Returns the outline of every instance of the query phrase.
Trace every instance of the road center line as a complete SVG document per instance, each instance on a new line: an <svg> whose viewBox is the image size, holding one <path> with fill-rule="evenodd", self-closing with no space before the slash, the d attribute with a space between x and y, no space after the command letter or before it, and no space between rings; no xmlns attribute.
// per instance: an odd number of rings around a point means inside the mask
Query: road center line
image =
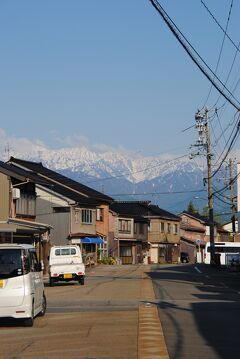
<svg viewBox="0 0 240 359"><path fill-rule="evenodd" d="M202 273L200 269L199 268L195 266L194 268L198 273Z"/></svg>

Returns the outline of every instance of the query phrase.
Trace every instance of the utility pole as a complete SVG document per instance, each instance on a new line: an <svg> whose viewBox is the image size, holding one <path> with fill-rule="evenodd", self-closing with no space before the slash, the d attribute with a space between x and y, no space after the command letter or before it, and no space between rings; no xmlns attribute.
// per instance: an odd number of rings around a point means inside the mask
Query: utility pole
<svg viewBox="0 0 240 359"><path fill-rule="evenodd" d="M232 222L232 226L233 242L235 241L236 228L235 223L236 222L235 215L236 211L235 198L236 198L234 195L233 180L233 163L232 159L229 159L229 170L230 174L229 185L230 197L232 213L231 222Z"/></svg>
<svg viewBox="0 0 240 359"><path fill-rule="evenodd" d="M215 263L215 253L214 230L213 206L212 174L212 165L211 141L209 128L208 121L208 109L205 108L203 111L198 111L195 115L196 125L197 131L198 129L199 138L197 142L194 146L196 146L203 150L203 154L207 157L207 170L208 176L206 180L208 185L208 215L209 219L210 237L210 263L213 264Z"/></svg>

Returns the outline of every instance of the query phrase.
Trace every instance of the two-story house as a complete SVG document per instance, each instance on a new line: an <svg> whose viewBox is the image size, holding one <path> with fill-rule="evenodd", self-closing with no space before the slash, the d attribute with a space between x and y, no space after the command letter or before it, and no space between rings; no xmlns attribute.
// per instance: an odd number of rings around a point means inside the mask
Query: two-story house
<svg viewBox="0 0 240 359"><path fill-rule="evenodd" d="M109 207L113 212L111 215L111 223L113 224L117 222L117 227L114 239L111 245L115 252L118 251L118 255L116 255L122 259L122 262L136 262L136 252L144 263L176 263L179 261L180 251L180 218L173 214L162 209L155 205L151 205L151 201L130 201L128 202L115 202ZM142 246L136 247L137 240L142 240Z"/></svg>
<svg viewBox="0 0 240 359"><path fill-rule="evenodd" d="M0 243L23 243L32 244L38 247L38 252L40 259L41 259L48 242L51 225L36 221L36 183L43 183L43 181L34 176L29 176L28 172L15 166L11 166L0 161L0 196L1 200L0 207Z"/></svg>
<svg viewBox="0 0 240 359"><path fill-rule="evenodd" d="M104 250L108 239L108 211L109 205L112 201L112 198L80 183L47 168L42 165L42 163L38 163L17 159L12 157L8 163L23 169L29 173L29 176L36 176L45 183L36 185L37 199L37 218L49 223L53 228L51 236L51 244L58 245L65 244L69 242L80 244L84 253L96 253L99 246Z"/></svg>
<svg viewBox="0 0 240 359"><path fill-rule="evenodd" d="M181 219L180 233L181 237L180 246L182 252L188 252L191 262L197 261L202 263L204 255L204 250L206 243L210 241L210 232L209 219L197 213L193 213L184 211L179 215ZM228 241L229 237L228 232L216 223L214 223L214 242L224 241Z"/></svg>
<svg viewBox="0 0 240 359"><path fill-rule="evenodd" d="M149 219L148 241L150 245L149 254L148 253L150 263L178 263L179 259L180 251L180 218L174 214L171 213L163 209L156 205L153 205L149 202L143 202L141 205L142 209L142 213L145 217Z"/></svg>
<svg viewBox="0 0 240 359"><path fill-rule="evenodd" d="M118 257L122 264L134 264L143 263L144 259L147 254L148 245L147 241L148 235L148 219L141 215L141 208L138 202L115 202L110 205L110 222L112 229L111 233L114 233L109 242L109 254Z"/></svg>

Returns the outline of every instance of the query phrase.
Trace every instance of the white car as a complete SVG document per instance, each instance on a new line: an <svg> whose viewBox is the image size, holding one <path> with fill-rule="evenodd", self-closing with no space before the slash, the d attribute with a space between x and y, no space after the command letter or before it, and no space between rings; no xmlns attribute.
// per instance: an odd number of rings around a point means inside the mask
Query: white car
<svg viewBox="0 0 240 359"><path fill-rule="evenodd" d="M34 318L36 315L43 316L46 311L46 298L44 292L43 275L42 277L41 265L38 261L36 253L35 247L27 244L0 244L0 317L9 317L17 319L24 319L25 326L32 326Z"/></svg>
<svg viewBox="0 0 240 359"><path fill-rule="evenodd" d="M82 285L84 285L85 275L85 266L82 259L81 248L77 245L67 245L65 246L55 246L51 247L49 258L49 278L50 286L53 286L56 282L61 281L69 282L70 281L78 281Z"/></svg>

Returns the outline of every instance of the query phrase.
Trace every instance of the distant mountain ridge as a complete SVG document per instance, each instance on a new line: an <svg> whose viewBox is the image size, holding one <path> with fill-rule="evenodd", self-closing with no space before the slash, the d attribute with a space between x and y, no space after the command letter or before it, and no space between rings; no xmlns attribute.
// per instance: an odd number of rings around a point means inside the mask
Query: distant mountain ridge
<svg viewBox="0 0 240 359"><path fill-rule="evenodd" d="M54 149L48 149L41 146L35 146L31 150L26 152L15 151L11 154L15 157L38 162L42 162L44 166L61 173L93 188L97 190L105 193L117 199L126 200L149 200L153 203L173 212L179 212L186 208L188 202L198 194L197 190L203 189L203 171L194 161L190 161L188 157L184 156L175 156L166 155L153 157L146 157L115 150L111 151L95 151L82 147ZM196 193L188 192L196 190ZM185 192L183 193L174 193L176 192Z"/></svg>

